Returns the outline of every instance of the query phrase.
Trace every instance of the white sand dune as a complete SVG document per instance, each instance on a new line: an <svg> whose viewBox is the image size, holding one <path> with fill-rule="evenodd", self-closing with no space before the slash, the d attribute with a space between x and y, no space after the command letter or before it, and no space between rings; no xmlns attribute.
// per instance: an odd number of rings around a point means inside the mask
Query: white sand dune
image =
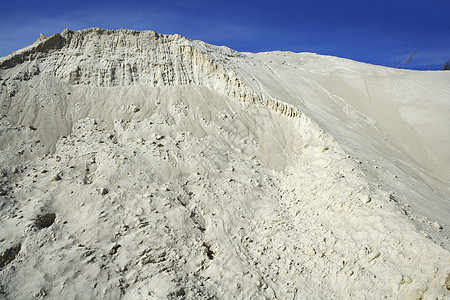
<svg viewBox="0 0 450 300"><path fill-rule="evenodd" d="M52 299L299 299L445 299L450 298L450 96L450 72L396 70L323 55L287 52L243 53L174 35L161 35L151 31L109 30L95 28L40 37L36 43L0 59L0 168L1 217L0 222L0 297L7 299L47 298Z"/></svg>

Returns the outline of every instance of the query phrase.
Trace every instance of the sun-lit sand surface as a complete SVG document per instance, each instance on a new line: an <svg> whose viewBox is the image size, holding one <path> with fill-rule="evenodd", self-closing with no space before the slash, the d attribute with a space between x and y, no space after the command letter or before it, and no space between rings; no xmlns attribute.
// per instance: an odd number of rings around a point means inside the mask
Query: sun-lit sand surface
<svg viewBox="0 0 450 300"><path fill-rule="evenodd" d="M29 299L36 297L55 299L374 299L446 299L450 297L450 199L450 72L399 70L309 53L276 52L243 53L174 35L162 35L149 31L93 29L78 31L66 30L51 37L41 36L35 44L0 59L1 96L0 101L0 209L0 299Z"/></svg>

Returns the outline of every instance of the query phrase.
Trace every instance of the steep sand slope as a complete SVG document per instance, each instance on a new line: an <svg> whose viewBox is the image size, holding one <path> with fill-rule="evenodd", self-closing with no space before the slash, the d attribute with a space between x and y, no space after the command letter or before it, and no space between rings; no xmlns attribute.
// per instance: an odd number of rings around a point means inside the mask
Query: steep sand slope
<svg viewBox="0 0 450 300"><path fill-rule="evenodd" d="M359 63L343 59L307 53L293 53L273 52L271 53L247 54L254 62L246 65L242 74L254 78L255 85L271 97L293 105L299 108L340 142L348 151L378 170L372 176L378 177L396 193L399 201L405 201L415 213L448 226L450 221L448 206L450 191L450 117L450 72L423 72L393 69ZM417 226L423 228L419 222Z"/></svg>
<svg viewBox="0 0 450 300"><path fill-rule="evenodd" d="M448 236L448 150L448 127L447 74L399 71L314 54L274 53L249 54L184 38L130 30L110 31L96 28L75 32L66 30L0 60L1 98L0 143L1 181L0 272L1 296L7 299L39 297L74 299L113 298L137 299L324 298L368 298L443 299L450 296L450 260ZM420 127L422 107L426 108L431 121ZM418 100L427 95L428 105ZM421 148L409 149L411 143Z"/></svg>

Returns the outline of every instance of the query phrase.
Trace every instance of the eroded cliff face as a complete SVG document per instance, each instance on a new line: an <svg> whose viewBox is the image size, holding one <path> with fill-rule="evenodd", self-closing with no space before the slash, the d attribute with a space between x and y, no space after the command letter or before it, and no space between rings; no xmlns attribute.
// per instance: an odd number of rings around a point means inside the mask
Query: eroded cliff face
<svg viewBox="0 0 450 300"><path fill-rule="evenodd" d="M98 28L76 31L65 30L61 33L42 39L28 48L13 54L0 61L0 66L3 70L11 69L12 79L25 80L40 73L54 76L71 85L82 85L100 87L132 86L141 84L153 87L188 85L206 86L227 96L247 101L261 101L264 96L246 86L245 79L239 78L235 71L227 63L230 57L235 59L244 55L225 47L217 47L198 41L192 41L179 35L164 35L151 31L115 30L106 30ZM25 62L25 66L21 65L21 69L13 74L14 66ZM2 77L7 79L8 75Z"/></svg>
<svg viewBox="0 0 450 300"><path fill-rule="evenodd" d="M0 79L1 85L0 112L10 116L13 122L19 125L36 128L38 137L42 142L44 153L53 152L59 136L70 134L73 125L78 120L92 114L104 120L107 127L111 127L115 118L130 118L122 107L130 105L130 97L135 103L150 102L155 108L154 101L146 98L149 94L173 87L205 87L221 95L244 102L259 104L291 117L300 117L300 110L294 106L271 98L260 89L256 80L239 71L239 65L254 65L252 58L226 47L209 45L201 41L193 41L178 35L163 35L152 31L116 30L105 30L98 27L79 31L64 30L61 34L55 34L50 37L42 36L32 45L16 52L0 60ZM119 89L124 87L129 98L123 97L124 91Z"/></svg>

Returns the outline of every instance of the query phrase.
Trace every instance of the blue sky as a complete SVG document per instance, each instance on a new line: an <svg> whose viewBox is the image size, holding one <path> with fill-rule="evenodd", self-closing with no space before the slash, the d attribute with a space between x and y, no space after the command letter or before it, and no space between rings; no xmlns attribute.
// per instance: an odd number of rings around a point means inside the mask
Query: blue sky
<svg viewBox="0 0 450 300"><path fill-rule="evenodd" d="M177 33L192 39L199 39L212 44L227 46L239 51L255 52L277 50L304 51L337 56L392 67L398 67L412 54L417 51L417 55L405 68L425 70L430 69L440 69L445 61L450 59L450 0L401 1L343 0L275 1L234 1L202 1L198 0L184 1L143 1L135 0L85 1L39 1L17 0L3 2L0 6L0 56L4 56L16 50L33 43L41 33L48 35L59 32L66 28L75 30L96 27L111 29L127 28L141 30L153 30L160 33L171 34Z"/></svg>

